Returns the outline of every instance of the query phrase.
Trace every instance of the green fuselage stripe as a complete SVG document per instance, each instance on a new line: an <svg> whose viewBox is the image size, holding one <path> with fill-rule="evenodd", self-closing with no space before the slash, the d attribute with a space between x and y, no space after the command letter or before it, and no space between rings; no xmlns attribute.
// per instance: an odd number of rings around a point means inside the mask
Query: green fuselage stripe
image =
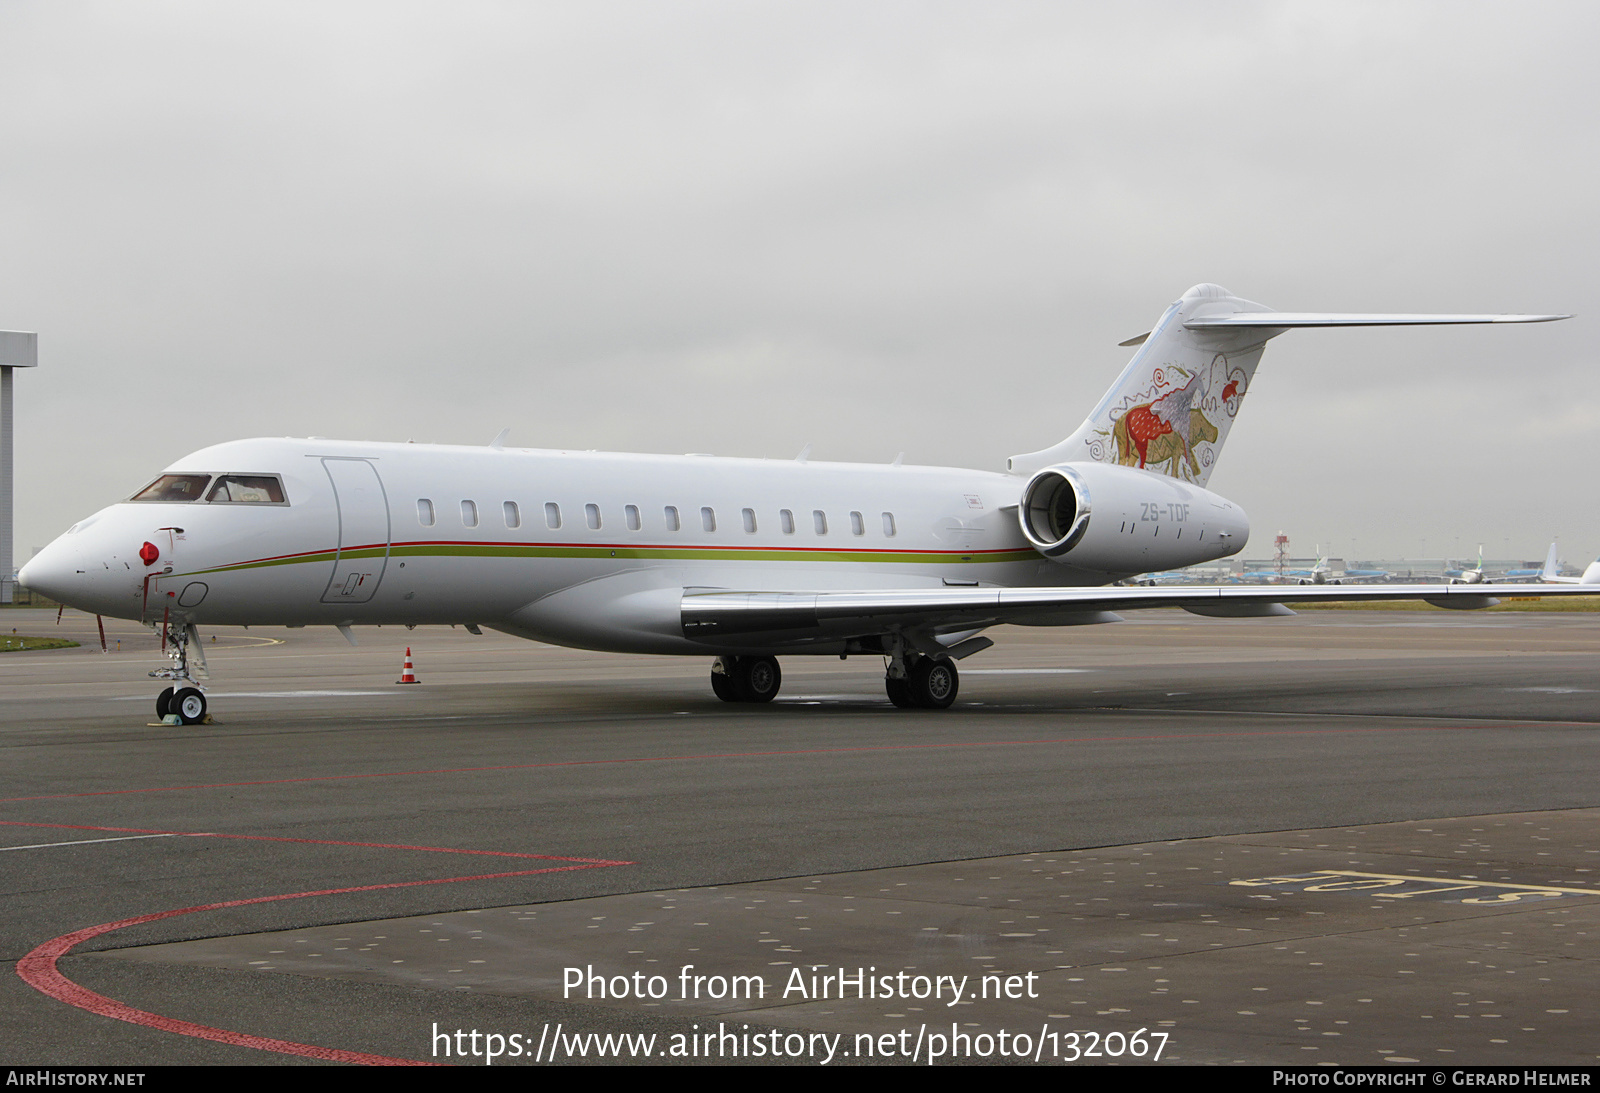
<svg viewBox="0 0 1600 1093"><path fill-rule="evenodd" d="M541 544L537 545L449 543L405 543L392 546L366 546L340 551L328 550L254 560L198 570L196 574L223 573L285 565L322 564L352 559L394 557L463 557L506 558L805 562L903 564L977 564L1028 561L1039 557L1032 549L975 551L968 553L952 551L900 551L803 548L634 547L606 544L601 546Z"/></svg>

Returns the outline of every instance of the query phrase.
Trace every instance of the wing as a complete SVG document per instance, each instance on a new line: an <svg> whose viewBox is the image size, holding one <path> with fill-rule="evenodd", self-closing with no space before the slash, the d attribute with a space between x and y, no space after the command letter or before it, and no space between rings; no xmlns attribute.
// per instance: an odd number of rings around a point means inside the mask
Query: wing
<svg viewBox="0 0 1600 1093"><path fill-rule="evenodd" d="M1600 594L1600 585L1566 586L1535 584L1496 586L1493 597L1474 585L1349 585L1018 588L939 588L879 591L771 592L686 588L680 601L684 636L710 645L747 644L768 647L835 642L895 633L927 636L963 634L1001 623L1048 626L1119 621L1118 612L1151 608L1178 608L1210 617L1262 617L1294 614L1284 603L1423 601L1443 608L1474 609L1492 606L1503 597L1546 597Z"/></svg>
<svg viewBox="0 0 1600 1093"><path fill-rule="evenodd" d="M1568 315L1482 314L1435 314L1295 313L1260 311L1196 317L1183 323L1186 329L1260 328L1265 329L1407 325L1449 325L1527 323L1556 321L1572 317Z"/></svg>

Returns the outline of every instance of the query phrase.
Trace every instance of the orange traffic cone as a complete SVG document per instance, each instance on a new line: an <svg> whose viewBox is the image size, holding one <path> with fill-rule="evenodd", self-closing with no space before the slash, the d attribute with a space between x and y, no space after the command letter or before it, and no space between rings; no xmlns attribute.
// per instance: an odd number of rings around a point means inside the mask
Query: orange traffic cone
<svg viewBox="0 0 1600 1093"><path fill-rule="evenodd" d="M413 667L411 649L407 647L401 678L397 680L397 684L417 684L421 682L416 678Z"/></svg>

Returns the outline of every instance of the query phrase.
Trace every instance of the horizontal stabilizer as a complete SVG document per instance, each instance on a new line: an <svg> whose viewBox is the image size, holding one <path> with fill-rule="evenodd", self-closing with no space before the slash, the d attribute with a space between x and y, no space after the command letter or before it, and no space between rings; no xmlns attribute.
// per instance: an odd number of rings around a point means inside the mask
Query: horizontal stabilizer
<svg viewBox="0 0 1600 1093"><path fill-rule="evenodd" d="M1570 318L1570 315L1524 315L1514 314L1490 315L1322 313L1251 312L1237 312L1228 314L1195 317L1183 323L1184 329L1255 328L1342 327L1404 325L1443 325L1546 322Z"/></svg>

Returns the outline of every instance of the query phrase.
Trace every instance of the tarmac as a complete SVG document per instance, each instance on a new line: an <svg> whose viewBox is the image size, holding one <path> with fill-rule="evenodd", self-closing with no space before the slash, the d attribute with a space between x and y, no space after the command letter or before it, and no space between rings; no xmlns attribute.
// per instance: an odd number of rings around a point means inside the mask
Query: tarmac
<svg viewBox="0 0 1600 1093"><path fill-rule="evenodd" d="M784 694L767 708L723 704L710 695L707 661L592 654L446 628L359 630L355 649L331 630L222 630L208 646L212 724L189 728L154 723L156 641L133 624L108 621L104 655L91 616L9 609L0 626L86 642L81 649L1 654L0 949L17 972L0 979L0 1061L14 1065L420 1063L1139 1063L1593 1065L1600 866L1600 614L1311 611L1292 619L1212 620L1159 610L1111 627L991 630L997 647L962 662L961 698L949 711L897 711L885 699L877 660L786 657ZM395 686L408 645L422 686Z"/></svg>

